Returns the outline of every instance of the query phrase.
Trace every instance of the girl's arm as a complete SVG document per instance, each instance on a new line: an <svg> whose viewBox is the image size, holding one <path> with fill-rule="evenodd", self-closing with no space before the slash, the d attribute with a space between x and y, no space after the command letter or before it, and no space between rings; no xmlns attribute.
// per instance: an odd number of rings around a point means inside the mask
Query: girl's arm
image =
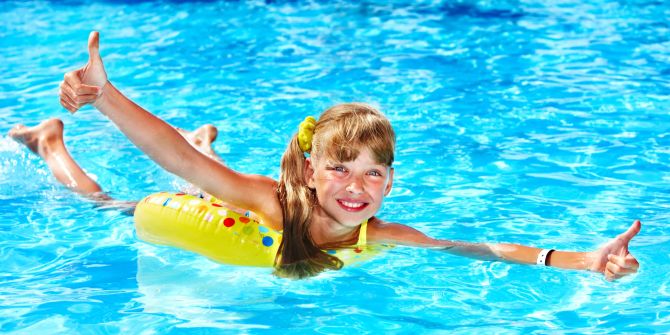
<svg viewBox="0 0 670 335"><path fill-rule="evenodd" d="M104 114L139 148L163 168L197 186L206 192L234 205L258 213L264 213L268 212L260 206L269 201L268 196L274 198L276 186L274 180L263 176L242 174L235 171L197 150L180 134L169 124L142 108L126 97L108 81L104 86L102 96L93 105Z"/></svg>
<svg viewBox="0 0 670 335"><path fill-rule="evenodd" d="M142 108L126 97L108 81L98 49L98 32L92 32L89 37L89 61L84 68L67 73L61 88L61 104L73 113L81 106L91 103L106 116L139 148L166 170L184 179L217 197L236 206L251 210L264 216L273 216L274 206L267 205L275 202L275 181L267 177L237 173L192 147L183 136L167 123ZM97 93L91 96L93 89Z"/></svg>
<svg viewBox="0 0 670 335"><path fill-rule="evenodd" d="M368 233L369 240L379 243L389 243L430 248L436 249L468 257L484 260L526 264L536 264L542 249L519 245L502 243L498 244L458 242L434 239L412 228L400 224L386 223L378 221ZM637 219L628 230L610 241L595 251L589 252L580 252L553 250L546 259L546 265L566 269L586 270L603 273L609 281L637 272L639 264L633 255L629 253L628 248L629 241L640 231L641 225Z"/></svg>

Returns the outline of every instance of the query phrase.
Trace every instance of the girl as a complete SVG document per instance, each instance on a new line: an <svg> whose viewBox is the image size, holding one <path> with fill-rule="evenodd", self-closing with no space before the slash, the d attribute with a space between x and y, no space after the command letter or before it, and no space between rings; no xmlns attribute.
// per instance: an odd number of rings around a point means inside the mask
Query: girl
<svg viewBox="0 0 670 335"><path fill-rule="evenodd" d="M549 265L561 268L587 270L603 273L609 281L637 272L639 263L628 251L629 241L640 231L640 222L636 220L628 230L594 252L574 252L547 250L511 244L485 244L456 242L434 239L408 226L385 222L375 216L392 187L395 134L387 118L370 106L356 103L337 105L324 112L318 120L307 118L300 126L299 132L293 136L281 160L281 173L278 181L262 176L237 173L204 152L214 138L210 137L198 146L192 138L202 137L201 130L182 136L177 130L128 99L109 82L98 50L98 32L92 32L88 38L89 61L83 68L67 73L60 87L60 103L73 114L85 104L91 104L115 123L128 138L162 167L235 207L253 211L262 223L277 230L283 230L283 237L275 262L275 273L281 276L301 278L315 275L324 270L342 268L342 262L321 249L349 246L359 240L359 235L371 243L386 243L434 248L474 258L529 264ZM45 159L56 177L77 192L91 196L103 203L111 200L74 162L62 143L62 125L52 120L33 128L17 127L9 135L24 143Z"/></svg>

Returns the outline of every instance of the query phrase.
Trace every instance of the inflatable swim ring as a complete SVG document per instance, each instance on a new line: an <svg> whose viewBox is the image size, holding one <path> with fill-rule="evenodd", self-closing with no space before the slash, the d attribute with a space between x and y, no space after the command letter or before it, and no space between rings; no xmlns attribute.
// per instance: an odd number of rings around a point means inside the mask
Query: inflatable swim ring
<svg viewBox="0 0 670 335"><path fill-rule="evenodd" d="M239 213L226 208L216 199L208 201L188 194L163 192L147 196L137 204L134 214L137 234L140 239L151 243L171 246L195 252L220 263L236 265L272 267L281 241L282 233L268 227ZM325 251L341 259L345 265L369 259L378 253L379 249L364 244L361 246Z"/></svg>

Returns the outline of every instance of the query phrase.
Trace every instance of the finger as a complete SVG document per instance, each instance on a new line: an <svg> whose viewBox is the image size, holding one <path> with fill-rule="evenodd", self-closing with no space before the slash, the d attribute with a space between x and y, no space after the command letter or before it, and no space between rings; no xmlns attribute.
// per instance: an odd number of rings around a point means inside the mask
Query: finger
<svg viewBox="0 0 670 335"><path fill-rule="evenodd" d="M635 220L633 224L631 225L627 231L619 235L618 237L626 241L630 241L634 236L638 234L641 228L641 223L639 220Z"/></svg>
<svg viewBox="0 0 670 335"><path fill-rule="evenodd" d="M630 269L634 269L637 271L638 268L639 270L639 263L635 257L631 254L629 253L625 258L625 267Z"/></svg>
<svg viewBox="0 0 670 335"><path fill-rule="evenodd" d="M92 63L101 60L99 53L99 33L95 31L93 31L89 34L88 43L89 59L89 63Z"/></svg>
<svg viewBox="0 0 670 335"><path fill-rule="evenodd" d="M60 100L60 104L66 109L70 112L73 113L77 111L77 108L75 107L70 103L61 97Z"/></svg>
<svg viewBox="0 0 670 335"><path fill-rule="evenodd" d="M89 103L90 103L94 102L97 98L99 96L95 95L78 95L74 100L75 103L80 107Z"/></svg>
<svg viewBox="0 0 670 335"><path fill-rule="evenodd" d="M94 103L97 98L97 96L93 95L79 95L74 99L74 103L77 108L78 109L84 106L89 104Z"/></svg>
<svg viewBox="0 0 670 335"><path fill-rule="evenodd" d="M59 94L60 99L61 99L67 102L69 105L76 106L76 102L74 100L71 96L64 92L60 93L62 94ZM66 87L61 90L67 90L70 89Z"/></svg>
<svg viewBox="0 0 670 335"><path fill-rule="evenodd" d="M99 95L101 88L97 86L82 84L80 84L78 88L77 88L75 92L79 95Z"/></svg>
<svg viewBox="0 0 670 335"><path fill-rule="evenodd" d="M76 94L70 85L69 86L66 82L62 82L59 89L59 96L62 98L66 98L70 101L68 102L74 103L74 100L77 95Z"/></svg>
<svg viewBox="0 0 670 335"><path fill-rule="evenodd" d="M612 254L609 254L608 257L609 262L611 262L623 268L636 270L639 268L639 264L637 260L629 253L628 255L624 256L620 256Z"/></svg>
<svg viewBox="0 0 670 335"><path fill-rule="evenodd" d="M77 108L77 104L69 97L65 95L61 95L63 96L60 96L60 100L64 102L69 106Z"/></svg>
<svg viewBox="0 0 670 335"><path fill-rule="evenodd" d="M65 74L64 79L64 83L70 87L70 90L67 92L70 97L74 99L75 96L83 94L90 94L99 95L103 89L98 86L82 84L79 75L76 73L79 71L73 71Z"/></svg>
<svg viewBox="0 0 670 335"><path fill-rule="evenodd" d="M619 266L611 262L607 262L605 267L607 271L615 275L620 273L622 270Z"/></svg>
<svg viewBox="0 0 670 335"><path fill-rule="evenodd" d="M76 70L76 71L67 72L64 76L64 82L66 83L75 90L79 88L82 84L81 81L80 70Z"/></svg>
<svg viewBox="0 0 670 335"><path fill-rule="evenodd" d="M621 267L615 263L609 262L606 265L606 269L610 272L615 275L619 275L619 276L633 273L637 272L633 269L629 269Z"/></svg>
<svg viewBox="0 0 670 335"><path fill-rule="evenodd" d="M610 270L606 269L605 272L605 276L606 280L611 281L613 281L622 277L622 276L612 273Z"/></svg>

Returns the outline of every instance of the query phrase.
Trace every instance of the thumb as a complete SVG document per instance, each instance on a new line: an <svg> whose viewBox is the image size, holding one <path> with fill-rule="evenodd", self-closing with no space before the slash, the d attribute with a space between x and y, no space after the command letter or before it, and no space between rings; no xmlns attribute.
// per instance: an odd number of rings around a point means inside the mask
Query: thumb
<svg viewBox="0 0 670 335"><path fill-rule="evenodd" d="M92 31L89 35L88 43L89 59L89 63L92 63L101 60L99 52L99 33L96 31Z"/></svg>
<svg viewBox="0 0 670 335"><path fill-rule="evenodd" d="M81 75L81 79L83 84L94 86L103 87L107 81L107 78L103 63L99 51L99 34L97 31L93 31L89 34L88 45L89 58L88 62L82 70Z"/></svg>
<svg viewBox="0 0 670 335"><path fill-rule="evenodd" d="M627 231L619 235L619 237L627 242L631 240L632 238L638 234L641 229L641 223L639 220L635 220L635 222L631 225Z"/></svg>

